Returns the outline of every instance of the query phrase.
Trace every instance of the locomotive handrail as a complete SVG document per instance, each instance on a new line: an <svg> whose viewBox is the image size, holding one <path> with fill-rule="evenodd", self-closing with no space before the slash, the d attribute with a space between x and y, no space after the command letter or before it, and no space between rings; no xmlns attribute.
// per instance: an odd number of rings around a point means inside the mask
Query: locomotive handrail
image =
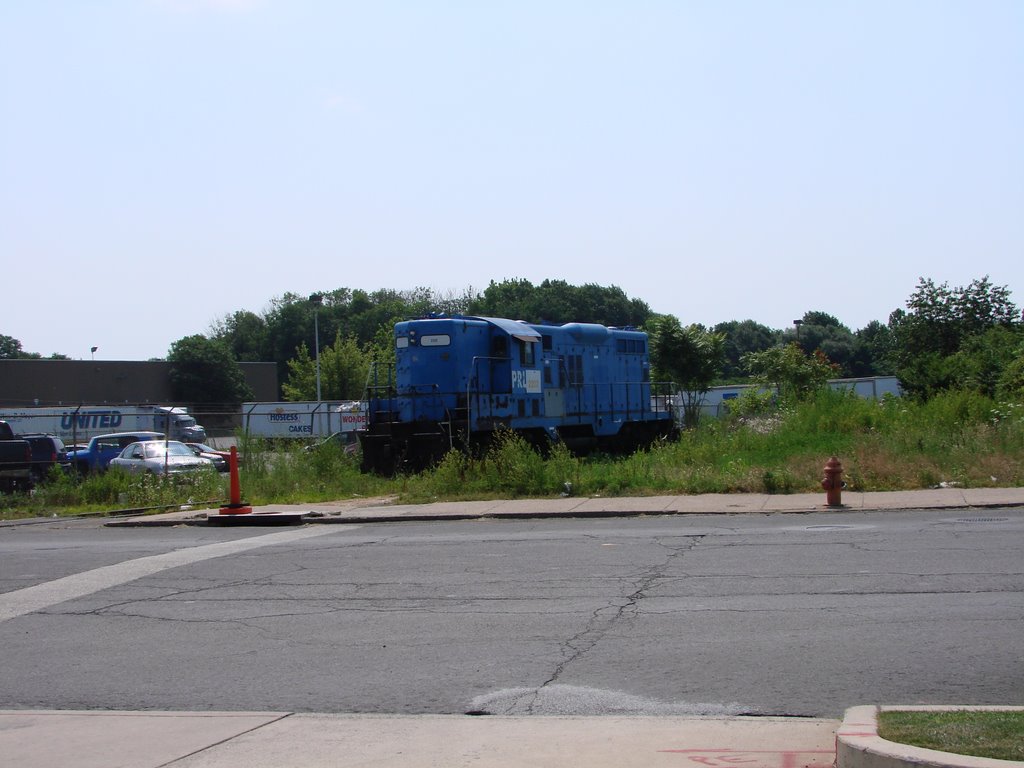
<svg viewBox="0 0 1024 768"><path fill-rule="evenodd" d="M365 388L369 399L369 393L384 390L394 394L395 390L393 379L395 368L394 363L386 363L387 371L386 384L379 384L378 368L382 365L381 361L372 361L367 373ZM369 383L372 377L373 384Z"/></svg>
<svg viewBox="0 0 1024 768"><path fill-rule="evenodd" d="M365 388L366 398L369 410L373 412L375 401L379 409L380 402L385 402L387 413L387 422L392 422L393 401L397 394L396 388L393 377L395 372L395 365L391 363L383 363L377 360L373 360L368 370ZM379 368L383 365L387 367L386 381L384 384L380 384ZM368 417L372 421L373 413L368 413ZM380 396L383 391L384 397Z"/></svg>
<svg viewBox="0 0 1024 768"><path fill-rule="evenodd" d="M473 418L473 384L475 381L479 387L478 375L476 371L477 363L486 360L501 362L510 362L512 357L484 356L474 356L471 361L470 374L467 378L467 396L466 400L467 410L467 448L471 440L474 425ZM476 393L479 398L479 391Z"/></svg>

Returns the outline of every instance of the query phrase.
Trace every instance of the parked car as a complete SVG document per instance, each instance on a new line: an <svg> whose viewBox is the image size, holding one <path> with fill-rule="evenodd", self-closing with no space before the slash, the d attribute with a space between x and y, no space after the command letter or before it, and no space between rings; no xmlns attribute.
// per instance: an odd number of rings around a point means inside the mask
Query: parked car
<svg viewBox="0 0 1024 768"><path fill-rule="evenodd" d="M230 453L217 450L206 444L200 443L185 443L196 455L210 460L218 472L229 472L229 467Z"/></svg>
<svg viewBox="0 0 1024 768"><path fill-rule="evenodd" d="M30 444L31 450L31 475L33 483L38 483L46 479L53 467L66 471L70 468L65 447L61 438L50 434L31 433L20 436Z"/></svg>
<svg viewBox="0 0 1024 768"><path fill-rule="evenodd" d="M126 446L138 441L157 440L163 440L165 436L158 432L143 431L139 432L129 432L111 433L97 436L91 439L84 450L77 450L67 455L71 467L80 473L93 472L100 472L106 470L110 461L121 453Z"/></svg>
<svg viewBox="0 0 1024 768"><path fill-rule="evenodd" d="M214 466L212 460L196 455L188 444L177 441L147 440L133 443L124 448L120 454L108 463L111 468L117 467L133 474L175 474L212 469Z"/></svg>

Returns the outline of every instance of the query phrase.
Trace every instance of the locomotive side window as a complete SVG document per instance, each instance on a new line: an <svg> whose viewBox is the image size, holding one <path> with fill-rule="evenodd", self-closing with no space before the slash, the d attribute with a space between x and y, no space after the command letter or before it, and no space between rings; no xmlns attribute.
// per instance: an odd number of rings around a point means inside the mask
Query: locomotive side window
<svg viewBox="0 0 1024 768"><path fill-rule="evenodd" d="M621 354L635 354L640 355L645 353L645 342L641 339L617 339L616 346L617 352Z"/></svg>
<svg viewBox="0 0 1024 768"><path fill-rule="evenodd" d="M520 348L519 353L520 361L520 365L527 367L533 367L536 365L535 346L533 342L528 342L520 340L519 339L518 344Z"/></svg>
<svg viewBox="0 0 1024 768"><path fill-rule="evenodd" d="M508 356L507 338L503 336L494 336L492 344L492 353L494 357L500 358L504 358Z"/></svg>

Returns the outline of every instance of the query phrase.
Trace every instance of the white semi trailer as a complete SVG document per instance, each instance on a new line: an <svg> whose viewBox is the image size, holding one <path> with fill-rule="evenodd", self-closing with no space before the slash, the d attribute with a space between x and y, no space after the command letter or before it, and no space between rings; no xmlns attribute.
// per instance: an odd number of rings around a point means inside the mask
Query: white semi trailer
<svg viewBox="0 0 1024 768"><path fill-rule="evenodd" d="M338 432L353 432L366 426L366 403L362 401L302 401L298 402L247 402L242 404L242 429L249 437L274 438L322 438Z"/></svg>
<svg viewBox="0 0 1024 768"><path fill-rule="evenodd" d="M109 404L41 407L0 407L0 420L6 421L17 434L41 433L59 436L67 444L85 443L94 436L117 432L151 431L165 433L169 438L186 442L200 443L206 441L206 431L184 407L150 405L113 405Z"/></svg>

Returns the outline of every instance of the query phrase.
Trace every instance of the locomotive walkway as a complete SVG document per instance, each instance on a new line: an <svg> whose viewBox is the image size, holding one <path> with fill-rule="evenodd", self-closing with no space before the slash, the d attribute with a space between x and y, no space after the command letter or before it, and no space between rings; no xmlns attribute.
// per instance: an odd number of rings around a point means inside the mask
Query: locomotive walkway
<svg viewBox="0 0 1024 768"><path fill-rule="evenodd" d="M630 768L921 768L1024 768L1024 763L959 756L896 745L876 737L876 706L863 704L847 710L844 721L827 719L740 717L537 717L397 716L262 712L222 712L0 711L0 764L29 768L244 768L323 768L339 766L379 766L389 768L457 767ZM130 515L107 522L110 526L209 525L230 516L233 525L347 523L688 514L795 514L821 512L945 509L968 515L990 507L1024 506L1024 489L940 489L891 493L843 493L843 508L826 508L824 493L782 496L755 494L629 498L575 498L398 505L380 499L331 503L258 507L249 517L220 515L218 510L181 510L164 514Z"/></svg>

